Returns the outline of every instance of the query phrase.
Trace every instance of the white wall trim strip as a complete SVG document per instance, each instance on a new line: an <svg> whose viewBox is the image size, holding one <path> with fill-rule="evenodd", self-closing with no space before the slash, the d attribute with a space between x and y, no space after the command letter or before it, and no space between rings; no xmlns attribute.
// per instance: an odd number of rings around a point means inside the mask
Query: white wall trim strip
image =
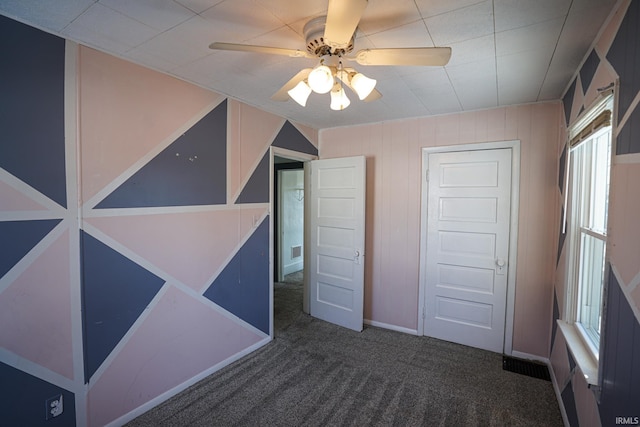
<svg viewBox="0 0 640 427"><path fill-rule="evenodd" d="M386 323L371 320L367 319L364 319L364 324L367 325L372 326L403 333L417 336L419 335L417 330L398 326Z"/></svg>

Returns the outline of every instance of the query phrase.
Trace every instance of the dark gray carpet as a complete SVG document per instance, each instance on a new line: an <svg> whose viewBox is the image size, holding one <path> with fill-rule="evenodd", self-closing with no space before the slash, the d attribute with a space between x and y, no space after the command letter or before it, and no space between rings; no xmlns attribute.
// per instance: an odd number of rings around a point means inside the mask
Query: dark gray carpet
<svg viewBox="0 0 640 427"><path fill-rule="evenodd" d="M132 421L129 426L463 426L563 426L552 386L550 382L502 370L501 355L425 337L418 337L372 327L358 333L309 317L301 312L302 286L295 283L276 284L274 291L275 338L272 342L239 361L206 378L178 395Z"/></svg>

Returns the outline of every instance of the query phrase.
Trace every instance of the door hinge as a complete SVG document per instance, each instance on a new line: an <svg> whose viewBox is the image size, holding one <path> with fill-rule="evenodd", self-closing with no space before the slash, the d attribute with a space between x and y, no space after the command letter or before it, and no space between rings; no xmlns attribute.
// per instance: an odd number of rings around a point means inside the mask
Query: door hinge
<svg viewBox="0 0 640 427"><path fill-rule="evenodd" d="M429 182L429 170L427 169L425 174L426 178L426 182Z"/></svg>
<svg viewBox="0 0 640 427"><path fill-rule="evenodd" d="M424 305L422 308L422 319L425 319L426 317L426 309Z"/></svg>

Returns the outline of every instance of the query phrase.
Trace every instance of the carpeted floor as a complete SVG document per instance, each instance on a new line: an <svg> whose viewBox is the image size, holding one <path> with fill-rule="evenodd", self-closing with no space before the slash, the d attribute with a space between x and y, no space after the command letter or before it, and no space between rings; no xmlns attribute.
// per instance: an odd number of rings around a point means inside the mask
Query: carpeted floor
<svg viewBox="0 0 640 427"><path fill-rule="evenodd" d="M358 333L315 319L302 313L302 285L293 281L274 285L274 340L255 352L203 380L176 396L132 421L129 426L418 426L563 426L552 383L503 370L501 355L425 337L418 337L372 327Z"/></svg>

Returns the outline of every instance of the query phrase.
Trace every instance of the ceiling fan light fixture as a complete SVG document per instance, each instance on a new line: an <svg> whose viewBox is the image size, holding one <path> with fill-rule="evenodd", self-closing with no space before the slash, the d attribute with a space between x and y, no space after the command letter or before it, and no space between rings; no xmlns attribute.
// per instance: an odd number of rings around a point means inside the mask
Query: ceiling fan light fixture
<svg viewBox="0 0 640 427"><path fill-rule="evenodd" d="M302 106L305 107L308 98L312 91L312 89L304 81L300 81L296 86L288 91L289 96Z"/></svg>
<svg viewBox="0 0 640 427"><path fill-rule="evenodd" d="M352 78L350 83L353 88L357 94L360 100L363 100L369 96L375 87L377 82L376 80L367 77L361 73L356 73Z"/></svg>
<svg viewBox="0 0 640 427"><path fill-rule="evenodd" d="M330 108L333 110L338 111L346 109L350 105L350 101L346 94L344 90L341 86L336 85L336 87L331 92L331 101Z"/></svg>
<svg viewBox="0 0 640 427"><path fill-rule="evenodd" d="M331 70L328 66L321 64L315 68L309 73L308 80L308 84L311 89L316 93L323 94L329 92L332 88L334 84L334 79L333 74Z"/></svg>

